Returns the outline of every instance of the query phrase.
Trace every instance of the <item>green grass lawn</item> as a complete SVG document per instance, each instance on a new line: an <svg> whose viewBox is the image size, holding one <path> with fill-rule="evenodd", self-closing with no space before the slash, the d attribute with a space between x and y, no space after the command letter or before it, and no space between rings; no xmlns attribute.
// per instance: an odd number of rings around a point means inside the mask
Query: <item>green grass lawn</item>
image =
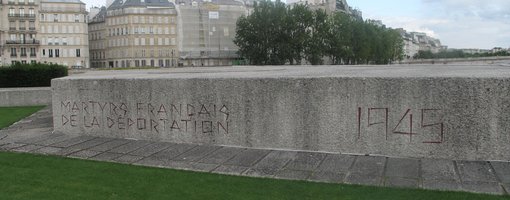
<svg viewBox="0 0 510 200"><path fill-rule="evenodd" d="M0 107L0 129L7 127L15 122L20 120L45 107L46 106L27 106L23 107Z"/></svg>
<svg viewBox="0 0 510 200"><path fill-rule="evenodd" d="M412 189L397 189L307 182L230 176L137 166L47 156L2 152L0 156L0 199L49 199L53 200L62 199L120 199L124 200L135 199L257 199L371 199L389 200L408 199L416 200L421 199L508 199L508 197L473 194L466 193L429 191Z"/></svg>
<svg viewBox="0 0 510 200"><path fill-rule="evenodd" d="M399 189L307 182L230 176L137 166L48 156L4 152L0 152L0 199L12 200L19 199L47 199L51 200L66 199L85 199L89 200L106 199L118 199L122 200L137 199L215 199L314 199L344 199L348 200L361 199L396 200L441 199L485 199L483 200L509 199L509 196L494 196L455 192L443 192L412 189ZM0 108L0 123L4 127L13 122L36 111L42 107L26 107L24 108Z"/></svg>

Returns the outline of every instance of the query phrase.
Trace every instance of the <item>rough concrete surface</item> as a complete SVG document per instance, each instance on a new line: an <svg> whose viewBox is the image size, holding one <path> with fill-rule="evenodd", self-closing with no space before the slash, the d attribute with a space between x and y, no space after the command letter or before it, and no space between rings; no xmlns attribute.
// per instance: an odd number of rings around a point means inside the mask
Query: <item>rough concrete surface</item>
<svg viewBox="0 0 510 200"><path fill-rule="evenodd" d="M61 133L120 138L132 138L155 141L261 148L385 155L401 157L458 159L469 160L510 160L510 68L504 66L415 65L411 66L344 66L296 67L292 66L264 67L189 68L165 70L94 72L52 80L54 123L55 131Z"/></svg>

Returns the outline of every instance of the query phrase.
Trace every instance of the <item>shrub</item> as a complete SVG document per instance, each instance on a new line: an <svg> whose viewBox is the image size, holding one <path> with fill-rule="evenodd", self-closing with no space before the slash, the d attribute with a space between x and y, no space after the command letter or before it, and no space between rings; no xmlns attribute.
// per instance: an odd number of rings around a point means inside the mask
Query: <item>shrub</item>
<svg viewBox="0 0 510 200"><path fill-rule="evenodd" d="M46 87L51 86L51 79L56 78L67 76L68 72L67 67L61 65L53 64L44 64L40 63L34 64L22 64L18 63L8 67L0 67L0 88L5 87Z"/></svg>

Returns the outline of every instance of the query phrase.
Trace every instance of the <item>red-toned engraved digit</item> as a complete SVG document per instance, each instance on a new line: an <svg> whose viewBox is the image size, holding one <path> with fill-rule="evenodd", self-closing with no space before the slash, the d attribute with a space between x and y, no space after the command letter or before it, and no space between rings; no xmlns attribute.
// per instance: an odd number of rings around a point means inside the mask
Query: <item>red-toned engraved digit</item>
<svg viewBox="0 0 510 200"><path fill-rule="evenodd" d="M407 110L393 130L394 135L395 134L399 134L408 135L410 136L409 140L412 141L412 135L417 133L413 133L413 129L412 131L413 125L413 116L411 112L411 109L407 109ZM408 115L409 115L409 132L399 131L397 131L397 129Z"/></svg>
<svg viewBox="0 0 510 200"><path fill-rule="evenodd" d="M439 140L433 141L425 141L422 143L435 144L439 144L443 143L444 139L444 125L442 122L426 124L425 121L425 117L426 117L425 113L431 111L440 111L440 109L421 109L421 127L424 128L428 127L439 126L440 128L440 132L438 133L439 137Z"/></svg>

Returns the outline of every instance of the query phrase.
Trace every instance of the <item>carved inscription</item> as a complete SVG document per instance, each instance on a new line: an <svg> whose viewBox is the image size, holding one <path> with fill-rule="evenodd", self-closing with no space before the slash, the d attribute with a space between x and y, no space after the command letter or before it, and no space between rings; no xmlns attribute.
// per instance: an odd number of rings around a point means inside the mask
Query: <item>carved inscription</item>
<svg viewBox="0 0 510 200"><path fill-rule="evenodd" d="M216 133L229 134L229 126L231 123L231 114L227 105L219 104L199 104L179 103L157 104L140 102L133 104L122 102L73 101L60 101L60 108L62 113L60 122L62 126L75 127L81 126L85 128L105 128L123 130L128 129L132 130L156 132L156 133L177 131L182 132L188 132L210 134Z"/></svg>
<svg viewBox="0 0 510 200"><path fill-rule="evenodd" d="M386 140L388 140L390 134L406 135L409 136L409 142L413 142L413 135L426 134L429 139L425 139L419 142L430 144L439 144L444 142L444 130L445 132L444 124L441 120L442 110L438 109L407 109L402 112L393 111L399 116L394 126L389 126L389 120L390 108L366 108L358 107L357 114L357 129L358 140L362 137L363 132L362 129L367 130L371 130L377 128L385 133ZM417 121L414 113L419 113L420 118L418 122ZM416 127L417 122L421 126Z"/></svg>

